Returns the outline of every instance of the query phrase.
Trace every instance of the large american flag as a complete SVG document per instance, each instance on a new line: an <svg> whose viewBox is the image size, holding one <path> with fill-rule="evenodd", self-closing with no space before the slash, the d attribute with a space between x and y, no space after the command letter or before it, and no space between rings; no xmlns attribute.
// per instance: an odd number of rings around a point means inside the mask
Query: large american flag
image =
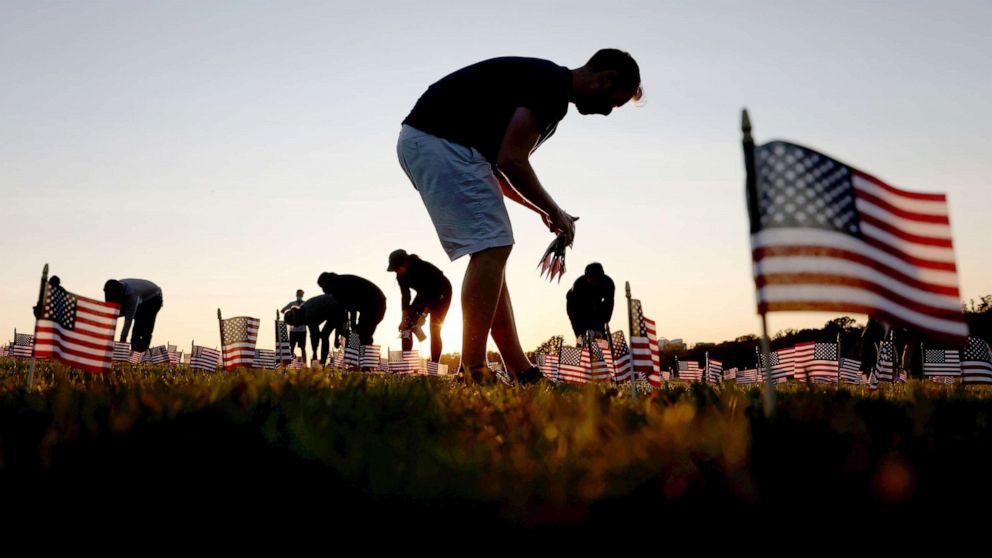
<svg viewBox="0 0 992 558"><path fill-rule="evenodd" d="M372 370L378 369L380 364L380 359L381 345L366 345L361 347L361 351L360 364L362 368L368 368Z"/></svg>
<svg viewBox="0 0 992 558"><path fill-rule="evenodd" d="M274 370L276 367L276 353L274 350L260 349L256 349L252 366L255 368Z"/></svg>
<svg viewBox="0 0 992 558"><path fill-rule="evenodd" d="M194 345L192 348L192 352L190 360L190 367L194 369L209 371L215 371L220 365L220 358L221 354L218 350L206 347Z"/></svg>
<svg viewBox="0 0 992 558"><path fill-rule="evenodd" d="M626 342L623 330L612 333L614 379L617 383L630 381L633 374L633 367L632 356Z"/></svg>
<svg viewBox="0 0 992 558"><path fill-rule="evenodd" d="M859 360L847 358L842 358L840 366L840 379L842 383L858 384L862 383L861 364Z"/></svg>
<svg viewBox="0 0 992 558"><path fill-rule="evenodd" d="M577 347L563 347L559 356L558 368L561 381L569 383L588 383L591 378L591 373L588 350Z"/></svg>
<svg viewBox="0 0 992 558"><path fill-rule="evenodd" d="M654 321L645 317L640 299L630 299L630 308L632 328L630 340L630 347L633 358L633 369L642 378L651 375L660 375L660 352L656 332L656 325Z"/></svg>
<svg viewBox="0 0 992 558"><path fill-rule="evenodd" d="M252 367L255 355L255 347L260 320L249 317L236 317L221 321L222 336L223 366L225 370L231 370L238 367Z"/></svg>
<svg viewBox="0 0 992 558"><path fill-rule="evenodd" d="M985 340L978 338L969 338L968 346L962 350L962 374L964 383L992 383L992 353L988 344Z"/></svg>
<svg viewBox="0 0 992 558"><path fill-rule="evenodd" d="M794 375L794 365L795 347L778 350L770 353L770 361L766 363L763 355L759 353L759 367L769 375L773 383L783 382Z"/></svg>
<svg viewBox="0 0 992 558"><path fill-rule="evenodd" d="M293 361L293 355L290 343L287 324L281 320L275 320L275 345L276 359L278 364L284 366L291 364Z"/></svg>
<svg viewBox="0 0 992 558"><path fill-rule="evenodd" d="M14 342L10 349L10 356L25 358L31 358L34 345L34 336L29 334L15 333L15 337Z"/></svg>
<svg viewBox="0 0 992 558"><path fill-rule="evenodd" d="M722 361L709 358L708 353L706 353L706 382L718 384L722 382L723 370L723 366Z"/></svg>
<svg viewBox="0 0 992 558"><path fill-rule="evenodd" d="M957 349L928 349L924 348L923 369L925 376L961 376L962 372L961 360Z"/></svg>
<svg viewBox="0 0 992 558"><path fill-rule="evenodd" d="M148 359L151 364L168 364L170 359L167 347L164 345L149 348L147 352Z"/></svg>
<svg viewBox="0 0 992 558"><path fill-rule="evenodd" d="M69 366L96 373L110 371L114 349L114 337L119 308L116 303L107 303L73 294L61 287L50 284L45 285L45 292L35 330L35 348L34 355L38 358L55 358Z"/></svg>
<svg viewBox="0 0 992 558"><path fill-rule="evenodd" d="M968 330L962 315L946 195L908 192L889 185L876 178L805 147L777 140L754 148L755 175L748 194L751 223L751 242L759 311L818 310L861 313L876 316L888 322L909 325L930 335L963 345Z"/></svg>
<svg viewBox="0 0 992 558"><path fill-rule="evenodd" d="M803 342L796 345L794 349L794 376L797 381L805 382L808 376L811 383L836 383L838 375L837 343Z"/></svg>

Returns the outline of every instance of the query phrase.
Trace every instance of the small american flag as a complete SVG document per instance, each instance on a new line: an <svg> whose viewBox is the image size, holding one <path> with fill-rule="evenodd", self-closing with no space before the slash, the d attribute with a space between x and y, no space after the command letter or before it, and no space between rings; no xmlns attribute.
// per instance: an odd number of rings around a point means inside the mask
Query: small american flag
<svg viewBox="0 0 992 558"><path fill-rule="evenodd" d="M749 177L748 202L751 224L751 244L759 312L805 310L868 313L891 323L900 323L962 345L968 332L961 307L946 195L904 191L808 148L778 140L753 148L754 176Z"/></svg>
<svg viewBox="0 0 992 558"><path fill-rule="evenodd" d="M332 360L332 367L339 370L343 370L345 366L345 352L344 348L347 344L347 342L343 336L339 336L339 343L342 348L334 352Z"/></svg>
<svg viewBox="0 0 992 558"><path fill-rule="evenodd" d="M378 369L380 362L380 355L381 349L380 345L366 345L362 347L361 360L360 358L362 368L368 368L372 370Z"/></svg>
<svg viewBox="0 0 992 558"><path fill-rule="evenodd" d="M770 353L770 362L765 363L763 355L759 353L759 366L769 374L773 383L783 382L794 375L794 365L795 347L791 348L783 349Z"/></svg>
<svg viewBox="0 0 992 558"><path fill-rule="evenodd" d="M147 352L150 364L169 364L169 357L167 347L163 345L150 348Z"/></svg>
<svg viewBox="0 0 992 558"><path fill-rule="evenodd" d="M721 382L723 374L723 366L722 361L709 358L707 352L706 357L706 368L707 366L706 382L718 384Z"/></svg>
<svg viewBox="0 0 992 558"><path fill-rule="evenodd" d="M677 362L679 369L679 379L684 381L697 382L702 382L702 369L697 362L691 362L678 360Z"/></svg>
<svg viewBox="0 0 992 558"><path fill-rule="evenodd" d="M613 341L614 379L617 383L630 381L633 374L633 364L631 352L626 342L623 331L619 331L612 334Z"/></svg>
<svg viewBox="0 0 992 558"><path fill-rule="evenodd" d="M892 382L894 378L894 356L895 352L893 343L890 339L889 341L882 341L879 346L876 369L877 381Z"/></svg>
<svg viewBox="0 0 992 558"><path fill-rule="evenodd" d="M114 350L112 360L116 362L131 362L132 353L130 343L122 342L114 342Z"/></svg>
<svg viewBox="0 0 992 558"><path fill-rule="evenodd" d="M293 362L293 355L290 343L287 325L283 320L275 320L275 345L276 359L278 364L284 366L288 365Z"/></svg>
<svg viewBox="0 0 992 558"><path fill-rule="evenodd" d="M176 365L180 363L180 357L176 345L167 345L168 353L168 363L171 365Z"/></svg>
<svg viewBox="0 0 992 558"><path fill-rule="evenodd" d="M559 377L559 358L557 354L553 354L537 353L538 368L546 379L558 381Z"/></svg>
<svg viewBox="0 0 992 558"><path fill-rule="evenodd" d="M559 357L559 373L561 381L569 383L588 383L591 378L591 373L588 350L577 347L562 347Z"/></svg>
<svg viewBox="0 0 992 558"><path fill-rule="evenodd" d="M390 351L389 371L395 374L403 375L416 374L420 366L420 358L419 351L415 350L409 351Z"/></svg>
<svg viewBox="0 0 992 558"><path fill-rule="evenodd" d="M596 343L592 343L590 348L591 350L590 360L591 368L591 379L594 381L610 381L612 376L612 354L607 341L599 339Z"/></svg>
<svg viewBox="0 0 992 558"><path fill-rule="evenodd" d="M231 370L238 367L252 367L255 355L255 347L260 320L249 317L236 317L222 320L222 339L223 365L225 370Z"/></svg>
<svg viewBox="0 0 992 558"><path fill-rule="evenodd" d="M963 356L962 363L962 374L964 383L968 384L985 383L992 383L992 354L988 343L982 339L973 337L968 339L968 345L962 352Z"/></svg>
<svg viewBox="0 0 992 558"><path fill-rule="evenodd" d="M745 385L757 383L758 379L758 372L756 368L749 369L739 370L736 377L736 383L739 385Z"/></svg>
<svg viewBox="0 0 992 558"><path fill-rule="evenodd" d="M728 369L724 370L723 375L723 381L729 381L734 380L735 382L738 375L738 367L733 367Z"/></svg>
<svg viewBox="0 0 992 558"><path fill-rule="evenodd" d="M215 371L220 365L220 358L221 354L218 350L206 347L193 345L190 361L190 367L194 369L209 371Z"/></svg>
<svg viewBox="0 0 992 558"><path fill-rule="evenodd" d="M274 370L276 367L276 353L274 350L260 349L256 349L252 366L254 368Z"/></svg>
<svg viewBox="0 0 992 558"><path fill-rule="evenodd" d="M861 367L861 363L859 360L847 358L842 358L840 366L840 376L841 382L851 384L860 384L862 380Z"/></svg>
<svg viewBox="0 0 992 558"><path fill-rule="evenodd" d="M46 284L40 316L36 324L34 355L38 358L55 358L69 366L96 373L110 371L114 349L114 337L119 308L116 303L107 303L73 294L61 287L50 284Z"/></svg>
<svg viewBox="0 0 992 558"><path fill-rule="evenodd" d="M837 379L838 368L837 353L837 343L804 342L795 345L793 362L794 370L794 376L797 381L805 382L808 376L810 383L835 383Z"/></svg>
<svg viewBox="0 0 992 558"><path fill-rule="evenodd" d="M8 352L9 350L7 346L0 346L0 357L4 357L8 356Z"/></svg>
<svg viewBox="0 0 992 558"><path fill-rule="evenodd" d="M958 350L954 349L924 349L923 370L925 376L961 376L962 372L961 362Z"/></svg>
<svg viewBox="0 0 992 558"><path fill-rule="evenodd" d="M642 378L651 375L660 376L660 352L657 339L655 322L645 317L640 299L631 299L630 305L633 328L630 339L630 347L633 358L634 371Z"/></svg>
<svg viewBox="0 0 992 558"><path fill-rule="evenodd" d="M448 374L448 366L445 364L441 364L431 361L427 361L427 375L437 376L439 375L443 376Z"/></svg>
<svg viewBox="0 0 992 558"><path fill-rule="evenodd" d="M356 332L352 331L349 336L344 351L344 365L348 368L355 368L360 365L361 349L361 341L359 336Z"/></svg>
<svg viewBox="0 0 992 558"><path fill-rule="evenodd" d="M34 336L29 334L15 333L15 339L10 351L10 356L24 358L31 358L34 345Z"/></svg>

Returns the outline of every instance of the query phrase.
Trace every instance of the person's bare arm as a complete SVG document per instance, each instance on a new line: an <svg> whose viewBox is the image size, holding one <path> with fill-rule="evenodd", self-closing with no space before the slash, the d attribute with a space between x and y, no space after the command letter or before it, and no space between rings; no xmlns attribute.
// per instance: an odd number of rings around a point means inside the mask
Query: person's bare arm
<svg viewBox="0 0 992 558"><path fill-rule="evenodd" d="M540 138L535 118L532 112L523 106L515 111L506 130L497 158L497 174L502 174L506 181L500 181L504 194L515 201L538 212L553 231L563 233L570 244L574 236L574 218L561 209L542 186L529 162L529 157Z"/></svg>

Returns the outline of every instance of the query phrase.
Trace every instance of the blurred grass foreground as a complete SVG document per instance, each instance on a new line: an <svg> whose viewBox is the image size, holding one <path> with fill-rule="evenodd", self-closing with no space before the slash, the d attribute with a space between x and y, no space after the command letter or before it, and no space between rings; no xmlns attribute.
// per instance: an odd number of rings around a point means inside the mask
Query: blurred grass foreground
<svg viewBox="0 0 992 558"><path fill-rule="evenodd" d="M992 389L907 383L869 392L866 387L780 386L774 417L765 418L760 388L674 384L631 398L629 389L602 385L517 388L469 387L430 377L401 378L329 371L262 371L206 374L179 367L125 366L104 377L79 373L50 362L38 362L34 388L26 388L27 362L0 358L0 486L8 502L29 501L58 507L67 503L111 501L123 509L138 510L177 505L200 511L311 502L328 517L371 518L437 526L485 519L510 528L573 527L622 521L641 526L667 520L734 522L734 514L760 510L789 515L840 509L877 512L884 517L988 499L992 466Z"/></svg>

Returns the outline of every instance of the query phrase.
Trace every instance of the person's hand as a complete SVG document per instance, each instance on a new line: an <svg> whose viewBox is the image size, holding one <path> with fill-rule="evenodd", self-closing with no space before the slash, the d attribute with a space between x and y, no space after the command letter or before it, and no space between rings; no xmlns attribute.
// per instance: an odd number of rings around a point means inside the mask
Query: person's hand
<svg viewBox="0 0 992 558"><path fill-rule="evenodd" d="M556 212L544 216L545 223L553 233L560 234L564 236L567 245L571 245L574 239L575 231L575 222L579 218L570 215L559 207Z"/></svg>

